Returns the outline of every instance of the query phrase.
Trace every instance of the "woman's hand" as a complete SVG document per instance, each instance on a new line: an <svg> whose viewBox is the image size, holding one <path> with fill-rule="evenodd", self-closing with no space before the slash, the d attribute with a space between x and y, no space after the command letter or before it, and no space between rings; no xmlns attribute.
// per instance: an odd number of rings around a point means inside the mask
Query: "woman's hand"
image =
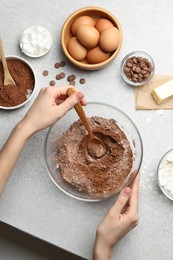
<svg viewBox="0 0 173 260"><path fill-rule="evenodd" d="M32 134L38 131L48 127L53 124L60 118L65 115L66 112L73 107L80 101L82 105L86 105L86 101L84 100L84 96L82 92L77 91L69 97L68 97L66 93L68 88L72 86L68 86L54 87L50 86L46 88L42 88L35 101L31 107L22 121L26 125L28 130Z"/></svg>
<svg viewBox="0 0 173 260"><path fill-rule="evenodd" d="M132 229L138 224L138 208L139 188L139 184L140 174L138 174L132 185L132 188L126 187L122 190L118 197L117 201L115 203L100 223L97 229L95 242L94 249L94 260L100 260L102 259L106 260L110 259L112 251L113 246Z"/></svg>
<svg viewBox="0 0 173 260"><path fill-rule="evenodd" d="M62 87L49 87L41 89L41 90L35 101L23 119L16 125L8 139L0 151L0 165L1 169L0 180L0 196L13 169L25 145L31 136L36 132L43 129L48 127L54 123L65 114L68 110L74 106L80 101L82 105L86 105L83 93L77 91L69 97L66 95L67 89L71 86L66 86Z"/></svg>

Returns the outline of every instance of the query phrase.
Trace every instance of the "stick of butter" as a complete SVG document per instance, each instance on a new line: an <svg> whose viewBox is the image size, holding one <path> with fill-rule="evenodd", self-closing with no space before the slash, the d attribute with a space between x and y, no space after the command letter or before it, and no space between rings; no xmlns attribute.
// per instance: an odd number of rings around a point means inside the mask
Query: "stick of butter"
<svg viewBox="0 0 173 260"><path fill-rule="evenodd" d="M158 87L153 90L151 94L152 94L153 97L157 104L161 104L161 103L166 101L167 100L171 97L173 97L173 80L171 80Z"/></svg>

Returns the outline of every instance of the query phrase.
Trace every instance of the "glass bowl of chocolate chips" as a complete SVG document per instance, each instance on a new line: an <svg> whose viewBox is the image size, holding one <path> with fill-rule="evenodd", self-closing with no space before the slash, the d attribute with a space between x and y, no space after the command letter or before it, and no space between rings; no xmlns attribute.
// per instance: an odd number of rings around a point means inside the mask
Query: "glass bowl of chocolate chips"
<svg viewBox="0 0 173 260"><path fill-rule="evenodd" d="M121 65L121 75L125 82L130 85L133 86L141 86L146 84L150 81L154 74L155 70L155 65L153 60L151 56L148 54L144 52L140 51L135 51L126 55L123 59Z"/></svg>
<svg viewBox="0 0 173 260"><path fill-rule="evenodd" d="M84 109L91 129L94 134L102 140L106 148L106 152L100 156L95 156L89 153L87 147L89 137L86 129L73 108L65 114L66 115L56 122L49 130L46 137L44 152L48 173L52 180L59 189L69 196L79 200L93 202L105 199L117 194L126 186L130 185L138 173L142 162L143 152L142 140L139 131L131 119L123 112L117 108L108 104L97 102L89 102Z"/></svg>

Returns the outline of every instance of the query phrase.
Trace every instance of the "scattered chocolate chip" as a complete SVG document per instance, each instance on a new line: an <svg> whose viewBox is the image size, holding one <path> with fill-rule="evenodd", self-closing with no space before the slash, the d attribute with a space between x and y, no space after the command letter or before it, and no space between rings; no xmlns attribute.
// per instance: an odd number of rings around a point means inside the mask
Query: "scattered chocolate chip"
<svg viewBox="0 0 173 260"><path fill-rule="evenodd" d="M54 86L55 85L55 81L53 80L51 80L49 84L50 86Z"/></svg>
<svg viewBox="0 0 173 260"><path fill-rule="evenodd" d="M65 77L65 73L63 72L62 72L59 74L60 78L64 78Z"/></svg>
<svg viewBox="0 0 173 260"><path fill-rule="evenodd" d="M67 77L67 81L69 82L69 85L73 85L73 86L77 83L75 82L76 78L76 75L72 74ZM57 69L61 67L64 67L66 65L65 61L59 61L61 62L56 62L54 65L55 68ZM55 76L56 81L57 80L60 80L66 76L64 72L61 72ZM80 78L79 81L80 84L85 84L86 80L84 78ZM45 76L47 76L49 74L48 70L45 70L41 73ZM51 80L49 83L50 86L54 86L56 84L54 80ZM128 70L130 72L131 69L129 68L127 68L126 72L126 74Z"/></svg>
<svg viewBox="0 0 173 260"><path fill-rule="evenodd" d="M73 81L71 79L71 75L67 77L67 81L69 82Z"/></svg>
<svg viewBox="0 0 173 260"><path fill-rule="evenodd" d="M76 78L76 76L75 75L71 75L71 79L74 81Z"/></svg>
<svg viewBox="0 0 173 260"><path fill-rule="evenodd" d="M64 67L66 65L65 61L61 61L60 64L61 67Z"/></svg>
<svg viewBox="0 0 173 260"><path fill-rule="evenodd" d="M70 82L75 80L76 78L76 76L74 75L70 75L67 77L67 81Z"/></svg>
<svg viewBox="0 0 173 260"><path fill-rule="evenodd" d="M82 78L79 80L80 84L85 84L86 80L83 78Z"/></svg>
<svg viewBox="0 0 173 260"><path fill-rule="evenodd" d="M42 72L43 76L47 76L49 74L48 70L45 70Z"/></svg>
<svg viewBox="0 0 173 260"><path fill-rule="evenodd" d="M59 68L61 67L60 63L55 63L54 67L58 69Z"/></svg>
<svg viewBox="0 0 173 260"><path fill-rule="evenodd" d="M62 79L61 78L59 74L58 75L57 74L55 78L58 80Z"/></svg>

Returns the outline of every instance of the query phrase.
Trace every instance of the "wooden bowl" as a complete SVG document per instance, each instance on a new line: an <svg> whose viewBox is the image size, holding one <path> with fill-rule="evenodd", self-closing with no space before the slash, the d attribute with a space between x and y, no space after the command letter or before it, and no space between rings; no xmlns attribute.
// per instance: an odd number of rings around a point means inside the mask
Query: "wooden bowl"
<svg viewBox="0 0 173 260"><path fill-rule="evenodd" d="M105 67L116 57L119 52L122 45L122 30L119 22L115 16L113 15L108 11L99 7L92 6L90 7L86 7L78 10L73 13L68 17L63 26L61 33L61 45L64 53L67 58L76 66L82 69L91 70L97 70ZM69 53L67 47L69 41L73 36L70 29L73 22L74 21L81 16L89 16L91 17L96 21L102 18L104 18L110 20L120 32L120 43L118 47L111 55L108 59L103 62L95 64L89 64L87 60L85 59L81 61L78 61L73 58Z"/></svg>

